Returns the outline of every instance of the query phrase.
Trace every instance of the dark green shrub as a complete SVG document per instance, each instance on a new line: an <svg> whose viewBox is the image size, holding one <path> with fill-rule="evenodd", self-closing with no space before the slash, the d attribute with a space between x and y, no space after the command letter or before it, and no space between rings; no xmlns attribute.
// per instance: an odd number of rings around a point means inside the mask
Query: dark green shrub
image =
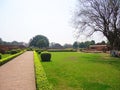
<svg viewBox="0 0 120 90"><path fill-rule="evenodd" d="M43 52L45 53L41 53L41 60L44 61L51 61L51 54L47 52Z"/></svg>
<svg viewBox="0 0 120 90"><path fill-rule="evenodd" d="M37 52L41 50L37 49L35 51Z"/></svg>
<svg viewBox="0 0 120 90"><path fill-rule="evenodd" d="M65 49L51 49L47 51L52 52L76 52L76 50L74 49L67 49L69 50Z"/></svg>
<svg viewBox="0 0 120 90"><path fill-rule="evenodd" d="M11 51L6 51L6 54L11 54Z"/></svg>
<svg viewBox="0 0 120 90"><path fill-rule="evenodd" d="M0 54L0 59L2 59L2 54Z"/></svg>
<svg viewBox="0 0 120 90"><path fill-rule="evenodd" d="M42 51L39 49L34 50L39 54L41 54Z"/></svg>
<svg viewBox="0 0 120 90"><path fill-rule="evenodd" d="M10 54L14 54L19 53L15 50L11 50L10 53Z"/></svg>
<svg viewBox="0 0 120 90"><path fill-rule="evenodd" d="M21 52L21 49L18 49L15 51L20 52Z"/></svg>
<svg viewBox="0 0 120 90"><path fill-rule="evenodd" d="M41 51L36 52L39 54L41 54Z"/></svg>
<svg viewBox="0 0 120 90"><path fill-rule="evenodd" d="M31 48L27 48L27 51L33 51L33 49Z"/></svg>

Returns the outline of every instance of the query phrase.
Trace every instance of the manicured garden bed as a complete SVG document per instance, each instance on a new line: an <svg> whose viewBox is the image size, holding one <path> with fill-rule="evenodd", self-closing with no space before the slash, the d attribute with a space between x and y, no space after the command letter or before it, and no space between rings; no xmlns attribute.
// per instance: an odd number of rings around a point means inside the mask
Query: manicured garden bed
<svg viewBox="0 0 120 90"><path fill-rule="evenodd" d="M44 69L46 73L49 83L53 85L53 89L56 90L120 90L120 60L119 58L115 58L111 57L110 56L109 54L105 54L93 53L95 54L90 53L86 53L70 52L51 52L52 56L51 62L41 62Z"/></svg>
<svg viewBox="0 0 120 90"><path fill-rule="evenodd" d="M39 90L52 90L52 86L50 85L46 76L46 74L43 67L42 66L41 61L40 63L41 60L39 55L34 51L34 60L35 70L36 84L36 89Z"/></svg>
<svg viewBox="0 0 120 90"><path fill-rule="evenodd" d="M0 59L0 66L6 63L12 59L20 55L26 51L22 51L20 52L12 55L10 54L4 54L2 55L2 59Z"/></svg>

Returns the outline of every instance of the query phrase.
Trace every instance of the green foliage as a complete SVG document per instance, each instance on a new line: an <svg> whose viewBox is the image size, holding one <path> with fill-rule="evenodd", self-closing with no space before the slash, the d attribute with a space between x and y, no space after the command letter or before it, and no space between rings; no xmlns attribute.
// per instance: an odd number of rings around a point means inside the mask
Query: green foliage
<svg viewBox="0 0 120 90"><path fill-rule="evenodd" d="M47 77L49 81L53 86L53 89L56 90L120 90L120 62L119 58L114 58L109 56L109 54L90 53L72 52L51 52L52 56L52 62L41 62L47 75Z"/></svg>
<svg viewBox="0 0 120 90"><path fill-rule="evenodd" d="M5 52L5 54L15 54L20 52L22 50L20 49L13 49L15 50L10 50Z"/></svg>
<svg viewBox="0 0 120 90"><path fill-rule="evenodd" d="M30 40L29 46L41 48L45 48L49 47L49 42L48 38L42 35L35 35L37 36L33 37L34 38Z"/></svg>
<svg viewBox="0 0 120 90"><path fill-rule="evenodd" d="M36 52L39 54L41 54L41 51Z"/></svg>
<svg viewBox="0 0 120 90"><path fill-rule="evenodd" d="M52 52L76 52L76 50L74 49L50 49L47 51Z"/></svg>
<svg viewBox="0 0 120 90"><path fill-rule="evenodd" d="M10 54L15 54L19 52L16 50L12 50L11 49Z"/></svg>
<svg viewBox="0 0 120 90"><path fill-rule="evenodd" d="M31 48L27 48L27 51L33 51L33 49Z"/></svg>
<svg viewBox="0 0 120 90"><path fill-rule="evenodd" d="M73 44L73 48L76 49L79 47L78 44L78 42L74 42Z"/></svg>
<svg viewBox="0 0 120 90"><path fill-rule="evenodd" d="M22 54L24 51L22 51L13 55L11 55L7 57L0 60L0 66L6 63L12 59Z"/></svg>
<svg viewBox="0 0 120 90"><path fill-rule="evenodd" d="M2 54L0 52L0 59L2 59Z"/></svg>
<svg viewBox="0 0 120 90"><path fill-rule="evenodd" d="M91 45L95 45L95 41L91 40L93 41L88 41L79 43L79 48L87 48Z"/></svg>
<svg viewBox="0 0 120 90"><path fill-rule="evenodd" d="M38 49L34 50L39 54L41 54L42 50Z"/></svg>
<svg viewBox="0 0 120 90"><path fill-rule="evenodd" d="M42 52L44 53L41 53L41 60L44 61L51 61L51 53L46 52Z"/></svg>
<svg viewBox="0 0 120 90"><path fill-rule="evenodd" d="M52 90L52 86L50 85L46 76L46 74L43 67L42 66L41 62L40 61L39 57L35 51L34 52L34 58L35 70L36 82L37 90Z"/></svg>

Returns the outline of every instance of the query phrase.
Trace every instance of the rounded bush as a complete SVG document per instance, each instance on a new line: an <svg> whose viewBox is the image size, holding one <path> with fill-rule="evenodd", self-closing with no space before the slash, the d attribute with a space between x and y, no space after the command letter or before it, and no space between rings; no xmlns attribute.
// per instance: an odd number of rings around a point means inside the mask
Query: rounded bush
<svg viewBox="0 0 120 90"><path fill-rule="evenodd" d="M2 59L2 54L0 54L0 59Z"/></svg>
<svg viewBox="0 0 120 90"><path fill-rule="evenodd" d="M45 53L46 52L42 53L41 54L41 60L44 61L51 61L51 54L47 52Z"/></svg>
<svg viewBox="0 0 120 90"><path fill-rule="evenodd" d="M16 54L18 52L16 50L12 50L11 52L10 50L10 54Z"/></svg>

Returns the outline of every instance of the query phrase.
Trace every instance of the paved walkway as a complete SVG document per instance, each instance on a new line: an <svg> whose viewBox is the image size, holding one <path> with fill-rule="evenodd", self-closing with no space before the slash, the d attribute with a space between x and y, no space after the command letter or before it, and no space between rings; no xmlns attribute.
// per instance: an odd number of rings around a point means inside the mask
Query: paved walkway
<svg viewBox="0 0 120 90"><path fill-rule="evenodd" d="M33 57L33 53L32 51L28 51L23 54L12 60L5 64L0 67L0 90L36 90L35 83L34 67Z"/></svg>

